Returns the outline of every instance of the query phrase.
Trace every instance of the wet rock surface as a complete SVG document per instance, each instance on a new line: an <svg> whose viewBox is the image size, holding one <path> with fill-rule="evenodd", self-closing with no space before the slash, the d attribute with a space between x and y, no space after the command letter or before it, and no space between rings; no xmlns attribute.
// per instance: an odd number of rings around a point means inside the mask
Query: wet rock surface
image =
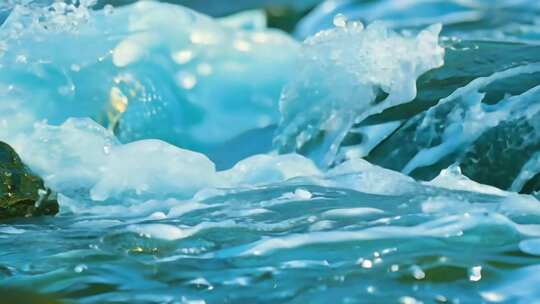
<svg viewBox="0 0 540 304"><path fill-rule="evenodd" d="M15 151L6 143L0 142L0 220L17 217L28 217L46 215L54 215L58 213L59 207L55 194L49 189L45 187L42 179L31 172L23 163Z"/></svg>

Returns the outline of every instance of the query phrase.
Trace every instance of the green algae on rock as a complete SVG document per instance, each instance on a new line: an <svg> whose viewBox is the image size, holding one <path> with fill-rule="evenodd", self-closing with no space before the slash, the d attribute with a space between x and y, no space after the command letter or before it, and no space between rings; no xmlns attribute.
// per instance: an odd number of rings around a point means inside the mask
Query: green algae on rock
<svg viewBox="0 0 540 304"><path fill-rule="evenodd" d="M45 215L53 215L58 213L59 207L54 193L49 189L45 187L42 179L32 173L23 163L15 151L6 143L0 142L0 220L16 217L27 217Z"/></svg>

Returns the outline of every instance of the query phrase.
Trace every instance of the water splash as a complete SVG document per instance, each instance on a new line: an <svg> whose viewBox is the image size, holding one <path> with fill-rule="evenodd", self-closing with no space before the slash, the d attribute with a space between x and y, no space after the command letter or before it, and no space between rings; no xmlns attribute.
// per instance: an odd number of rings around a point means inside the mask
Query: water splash
<svg viewBox="0 0 540 304"><path fill-rule="evenodd" d="M416 95L416 79L425 72L443 65L444 50L438 43L438 35L441 29L441 25L433 25L421 31L414 37L408 37L396 34L380 23L369 24L366 29L353 23L337 20L348 25L321 32L305 41L302 54L302 59L295 77L284 89L280 103L282 118L275 144L280 151L301 151L313 141L320 142L314 150L309 152L308 156L324 167L334 164L340 144L355 123L359 123L371 115L379 113L388 108L413 100ZM379 100L380 95L387 95Z"/></svg>

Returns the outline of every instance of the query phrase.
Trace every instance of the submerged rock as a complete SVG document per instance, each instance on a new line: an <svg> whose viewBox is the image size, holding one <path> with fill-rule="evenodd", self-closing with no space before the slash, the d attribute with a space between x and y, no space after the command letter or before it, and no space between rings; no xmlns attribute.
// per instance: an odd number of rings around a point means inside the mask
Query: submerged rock
<svg viewBox="0 0 540 304"><path fill-rule="evenodd" d="M45 215L53 215L58 213L59 207L54 193L49 189L45 187L42 179L30 172L13 149L5 143L0 142L0 220L15 217L25 217Z"/></svg>

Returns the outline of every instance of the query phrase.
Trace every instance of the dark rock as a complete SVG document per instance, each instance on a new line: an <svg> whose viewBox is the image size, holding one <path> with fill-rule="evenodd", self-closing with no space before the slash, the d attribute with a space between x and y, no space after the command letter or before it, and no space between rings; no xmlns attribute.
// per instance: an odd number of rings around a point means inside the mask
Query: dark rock
<svg viewBox="0 0 540 304"><path fill-rule="evenodd" d="M54 215L58 213L59 207L55 194L49 189L45 187L42 179L32 173L23 163L15 151L6 143L0 142L0 220L17 217L28 217L46 215Z"/></svg>
<svg viewBox="0 0 540 304"><path fill-rule="evenodd" d="M540 63L539 46L514 43L480 42L468 42L464 41L448 46L446 51L445 66L427 73L418 79L418 97L412 102L389 110L364 122L365 125L394 121L404 121L403 125L375 148L366 158L373 163L391 169L404 172L418 179L429 180L433 178L443 169L453 164L459 164L464 175L478 182L510 190L531 193L540 190L533 177L524 187L512 186L513 182L527 163L540 149L540 140L538 129L539 113L534 113L532 109L509 106L508 115L497 124L489 127L470 142L464 142L453 152L430 164L419 166L409 173L405 168L409 161L422 151L438 146L442 143L445 132L454 120L452 116L460 110L464 113L472 112L470 97L458 98L444 104L435 104L440 100L448 96L454 91L467 85L474 79L491 75L516 67ZM513 96L517 98L509 101L516 105L529 92L533 100L538 93L534 93L534 88L540 86L540 72L529 73L525 72L508 77L503 77L480 88L479 93L485 94L480 104L486 112L494 111L504 103L504 99ZM429 128L424 125L427 115L431 122ZM528 115L517 115L528 111Z"/></svg>

